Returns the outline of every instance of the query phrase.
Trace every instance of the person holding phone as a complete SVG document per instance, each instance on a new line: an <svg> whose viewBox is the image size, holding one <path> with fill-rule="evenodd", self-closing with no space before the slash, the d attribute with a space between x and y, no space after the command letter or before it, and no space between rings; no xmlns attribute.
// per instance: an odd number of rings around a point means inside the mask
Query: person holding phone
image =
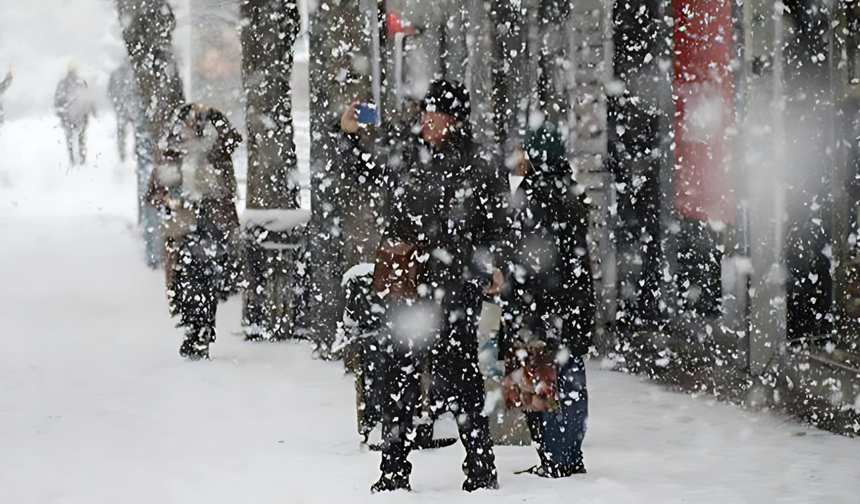
<svg viewBox="0 0 860 504"><path fill-rule="evenodd" d="M372 492L410 489L409 477L413 466L406 460L415 443L413 415L421 395L422 370L430 368L431 412L453 411L466 452L464 491L498 488L488 417L484 411L485 394L482 374L478 370L476 329L482 295L498 293L502 280L501 271L492 267L502 234L503 202L501 178L476 157L469 124L470 104L468 91L459 83L439 80L432 82L421 103L420 119L413 127L399 131L376 126L369 113L355 102L341 116L341 129L361 146L361 137L376 135L376 150L364 165L364 175L379 179L385 193L383 236L378 249L373 281L374 289L384 308L384 325L371 342L380 371L380 397L388 398L382 408L383 431L381 477L371 488Z"/></svg>

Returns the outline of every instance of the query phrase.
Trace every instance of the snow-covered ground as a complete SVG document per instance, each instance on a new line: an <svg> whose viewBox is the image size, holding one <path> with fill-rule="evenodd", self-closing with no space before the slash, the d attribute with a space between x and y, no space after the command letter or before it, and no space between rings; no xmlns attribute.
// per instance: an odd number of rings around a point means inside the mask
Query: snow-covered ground
<svg viewBox="0 0 860 504"><path fill-rule="evenodd" d="M167 314L162 275L145 267L137 228L133 166L116 161L111 117L103 116L92 125L90 165L68 170L53 117L14 120L0 131L0 374L0 503L181 503L434 502L443 499L453 502L856 502L860 493L860 441L807 428L779 415L739 410L711 399L675 393L631 375L589 368L591 418L584 449L589 474L555 482L513 473L536 462L530 447L497 447L501 490L470 495L460 491L462 447L414 453L413 493L370 496L368 489L377 476L378 453L361 451L355 425L353 382L338 362L313 361L306 343L254 344L239 339L239 299L231 299L218 313L218 337L209 362L187 363L176 354L182 335Z"/></svg>
<svg viewBox="0 0 860 504"><path fill-rule="evenodd" d="M853 503L860 501L860 440L826 434L771 413L745 411L702 397L675 393L635 376L589 368L591 422L584 449L589 474L553 481L512 473L536 463L530 447L497 447L501 490L468 494L460 491L463 451L459 444L442 450L412 453L414 492L371 496L368 487L378 476L379 454L360 450L355 424L353 381L338 362L314 361L306 343L253 344L238 338L240 305L236 298L221 307L211 362L188 363L177 354L182 335L167 314L162 274L144 266L143 246L136 224L137 203L133 165L117 162L112 114L105 111L91 124L89 165L69 168L58 122L49 109L53 87L64 71L67 55L73 55L99 88L122 50L109 0L0 0L0 72L13 63L16 81L2 99L8 122L0 128L0 504L232 503L471 502L733 503L794 502ZM298 124L300 152L307 152L307 129Z"/></svg>

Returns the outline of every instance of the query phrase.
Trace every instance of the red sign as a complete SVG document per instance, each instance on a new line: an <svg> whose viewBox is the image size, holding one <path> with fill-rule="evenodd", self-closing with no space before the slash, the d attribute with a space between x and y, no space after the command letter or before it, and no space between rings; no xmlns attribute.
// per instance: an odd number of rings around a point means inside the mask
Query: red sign
<svg viewBox="0 0 860 504"><path fill-rule="evenodd" d="M710 220L732 224L735 206L728 173L730 141L725 132L733 125L733 88L730 64L732 43L731 5L729 0L673 0L674 20L673 34L675 52L673 90L675 109L674 125L675 129L675 163L673 176L675 191L675 210L684 217L705 221Z"/></svg>

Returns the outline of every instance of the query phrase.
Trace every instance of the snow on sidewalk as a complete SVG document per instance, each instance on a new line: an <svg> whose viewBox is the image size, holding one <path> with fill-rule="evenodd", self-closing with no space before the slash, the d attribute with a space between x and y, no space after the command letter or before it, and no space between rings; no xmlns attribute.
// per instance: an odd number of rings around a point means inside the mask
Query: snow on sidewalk
<svg viewBox="0 0 860 504"><path fill-rule="evenodd" d="M50 134L49 120L6 123L0 144L0 266L0 503L163 504L379 502L629 502L662 503L857 502L860 494L860 441L813 430L779 415L741 410L703 397L675 393L640 378L591 367L588 372L591 414L584 450L589 474L558 481L512 474L537 462L530 447L497 447L501 490L462 493L461 446L412 454L414 492L369 496L369 486L378 476L379 453L360 451L355 422L353 382L338 362L314 361L306 343L267 344L247 343L237 336L241 306L236 297L220 308L212 362L188 363L176 354L183 335L166 313L162 274L145 268L135 218L134 168L116 163L108 118L95 122L91 136L91 165L66 171L61 164L65 150L51 138L33 152L19 144L30 130L37 136Z"/></svg>

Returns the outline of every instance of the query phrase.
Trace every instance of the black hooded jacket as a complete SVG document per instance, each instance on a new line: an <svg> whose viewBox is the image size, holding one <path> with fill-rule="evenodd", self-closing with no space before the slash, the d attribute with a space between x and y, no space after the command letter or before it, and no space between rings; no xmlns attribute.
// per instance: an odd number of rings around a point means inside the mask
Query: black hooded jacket
<svg viewBox="0 0 860 504"><path fill-rule="evenodd" d="M423 283L452 290L459 282L470 281L477 285L485 285L491 277L495 257L500 257L500 243L503 238L504 210L502 178L477 156L467 132L459 131L439 151L426 144L415 134L408 131L393 142L386 158L383 179L387 194L384 213L386 219L385 238L425 244L428 255Z"/></svg>
<svg viewBox="0 0 860 504"><path fill-rule="evenodd" d="M520 328L528 328L535 336L553 346L566 346L573 355L581 356L588 352L592 339L595 311L595 297L586 237L588 218L587 208L581 188L572 178L569 163L561 156L547 156L532 152L532 167L512 197L510 206L506 280L502 295L506 305L506 323L509 328L507 340Z"/></svg>

